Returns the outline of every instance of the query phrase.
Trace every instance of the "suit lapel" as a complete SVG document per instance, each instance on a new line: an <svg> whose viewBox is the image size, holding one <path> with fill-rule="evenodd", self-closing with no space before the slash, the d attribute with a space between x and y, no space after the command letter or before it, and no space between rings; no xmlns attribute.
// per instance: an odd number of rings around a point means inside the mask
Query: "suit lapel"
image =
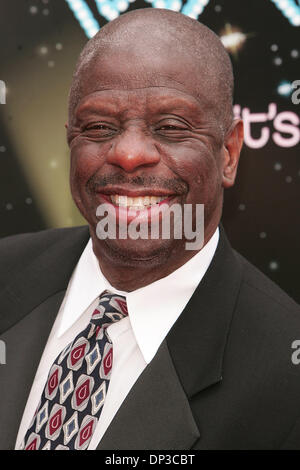
<svg viewBox="0 0 300 470"><path fill-rule="evenodd" d="M87 227L81 227L64 233L59 241L54 244L50 237L49 241L52 245L46 244L49 240L45 239L45 250L27 266L21 271L14 273L4 289L0 292L0 339L6 342L6 364L0 366L0 422L7 424L0 427L0 449L14 448L18 430L31 386L48 337L64 296L69 281L76 264L89 238L89 233Z"/></svg>
<svg viewBox="0 0 300 470"><path fill-rule="evenodd" d="M182 314L174 325L167 337L167 342L174 365L186 393L189 398L222 379L223 358L234 310L242 279L242 267L229 243L221 224L219 242L213 259L206 273Z"/></svg>
<svg viewBox="0 0 300 470"><path fill-rule="evenodd" d="M165 340L154 358L141 375L136 384L131 390L101 441L97 449L102 450L152 450L173 449L182 450L191 448L199 437L199 431L191 412L190 407L175 370Z"/></svg>
<svg viewBox="0 0 300 470"><path fill-rule="evenodd" d="M200 437L199 430L195 422L189 399L222 379L223 358L233 313L242 278L242 269L238 260L228 241L222 226L220 226L220 240L213 260L203 279L181 315L170 331L154 358L141 375L126 398L100 443L98 449L158 449L191 449Z"/></svg>
<svg viewBox="0 0 300 470"><path fill-rule="evenodd" d="M26 403L33 381L40 360L52 326L64 296L65 290L50 297L1 336L6 345L6 365L0 366L0 381L1 385L0 396L0 412L1 422L6 424L6 426L0 426L0 449L14 449L16 438Z"/></svg>

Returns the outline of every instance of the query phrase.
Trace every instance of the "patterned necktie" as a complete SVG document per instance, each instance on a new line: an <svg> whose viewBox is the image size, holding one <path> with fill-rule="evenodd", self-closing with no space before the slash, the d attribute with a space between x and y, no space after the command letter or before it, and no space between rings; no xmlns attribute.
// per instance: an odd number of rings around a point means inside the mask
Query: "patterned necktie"
<svg viewBox="0 0 300 470"><path fill-rule="evenodd" d="M39 405L24 439L21 449L30 450L86 450L94 432L101 413L109 384L113 356L112 343L106 331L106 327L127 315L126 298L106 291L100 297L99 305L94 311L88 325L58 356L51 368L48 377Z"/></svg>

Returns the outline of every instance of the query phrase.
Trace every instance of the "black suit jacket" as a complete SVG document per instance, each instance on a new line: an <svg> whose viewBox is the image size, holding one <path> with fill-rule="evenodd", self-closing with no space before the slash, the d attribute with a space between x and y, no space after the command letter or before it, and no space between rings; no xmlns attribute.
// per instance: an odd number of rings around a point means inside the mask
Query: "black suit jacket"
<svg viewBox="0 0 300 470"><path fill-rule="evenodd" d="M298 305L273 283L232 249L221 225L219 243L212 263L185 309L170 331L154 358L141 375L125 400L103 438L98 449L155 449L300 449L300 366L292 364L292 342L300 337L300 313ZM69 229L48 230L40 233L15 236L0 240L0 339L5 341L7 349L6 365L0 365L0 449L13 449L22 415L41 355L73 270L89 238L87 226Z"/></svg>

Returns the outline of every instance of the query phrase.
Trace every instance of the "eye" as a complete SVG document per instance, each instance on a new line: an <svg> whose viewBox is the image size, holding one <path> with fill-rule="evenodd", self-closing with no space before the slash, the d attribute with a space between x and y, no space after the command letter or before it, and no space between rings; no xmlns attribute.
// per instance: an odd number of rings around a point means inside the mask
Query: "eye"
<svg viewBox="0 0 300 470"><path fill-rule="evenodd" d="M155 129L156 132L162 136L177 137L183 136L183 134L187 132L189 129L187 125L181 122L177 121L172 121L174 122L166 122L158 123Z"/></svg>
<svg viewBox="0 0 300 470"><path fill-rule="evenodd" d="M111 125L104 123L93 123L95 124L90 124L86 126L83 130L84 133L93 137L107 137L112 135L116 133L116 129Z"/></svg>
<svg viewBox="0 0 300 470"><path fill-rule="evenodd" d="M164 126L160 126L159 129L162 130L179 130L183 128L178 126L172 125L162 125Z"/></svg>

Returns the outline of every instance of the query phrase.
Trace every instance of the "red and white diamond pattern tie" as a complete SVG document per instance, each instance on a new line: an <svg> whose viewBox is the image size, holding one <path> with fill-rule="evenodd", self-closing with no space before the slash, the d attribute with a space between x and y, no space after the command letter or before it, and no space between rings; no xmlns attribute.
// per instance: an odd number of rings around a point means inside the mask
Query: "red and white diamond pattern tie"
<svg viewBox="0 0 300 470"><path fill-rule="evenodd" d="M124 297L105 291L100 297L100 301L92 316L88 325L58 356L51 368L48 377L39 405L24 439L21 449L28 450L86 450L94 432L102 410L108 388L112 366L113 354L112 343L105 329L111 323L120 320L128 314L125 296Z"/></svg>

